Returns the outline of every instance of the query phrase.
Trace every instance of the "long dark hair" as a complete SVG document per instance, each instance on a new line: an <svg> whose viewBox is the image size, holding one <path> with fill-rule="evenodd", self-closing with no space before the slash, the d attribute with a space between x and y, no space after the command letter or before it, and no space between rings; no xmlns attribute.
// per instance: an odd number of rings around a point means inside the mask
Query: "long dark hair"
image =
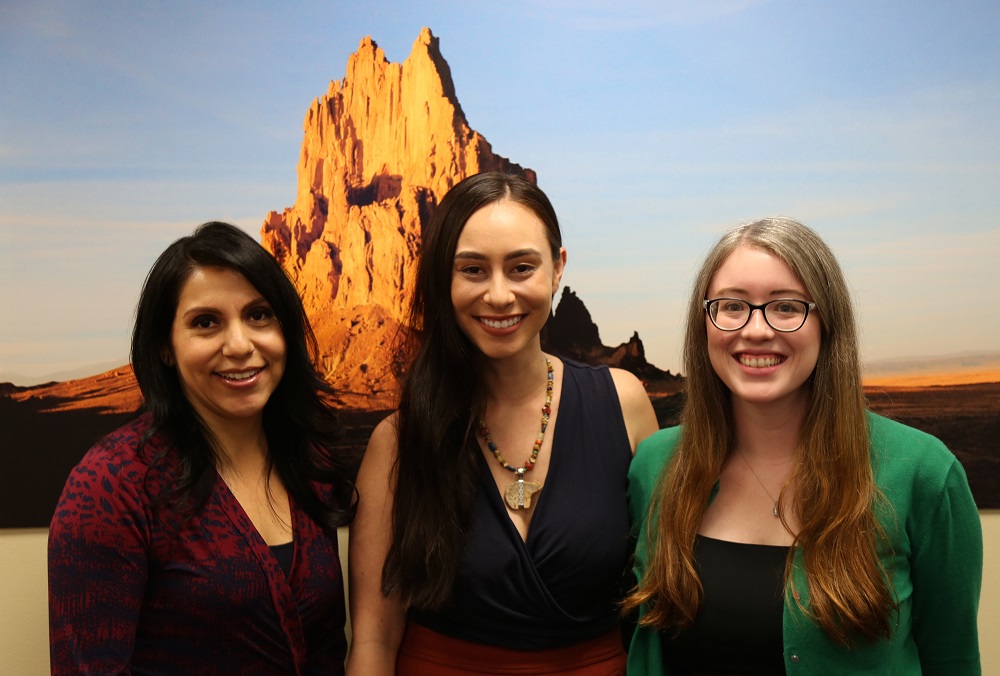
<svg viewBox="0 0 1000 676"><path fill-rule="evenodd" d="M162 358L169 348L172 327L182 287L196 268L215 267L237 271L266 299L279 322L286 344L285 369L280 383L264 407L263 418L268 445L267 470L274 469L295 501L320 525L329 529L348 523L354 515L354 490L346 461L330 451L341 431L334 412L326 398L334 396L332 389L315 370L313 357L317 354L316 341L296 289L275 259L245 232L228 223L210 222L200 225L193 234L176 240L160 255L147 275L137 307L131 346L131 362L152 424L143 436L141 452L155 434L169 440L169 449L159 451L149 458L151 466L163 465L168 453L175 454L176 466L165 468L167 478L154 495L154 504L184 519L200 512L211 492L219 450L213 434L184 395L177 371ZM326 485L321 498L311 481Z"/></svg>
<svg viewBox="0 0 1000 676"><path fill-rule="evenodd" d="M543 222L554 260L559 258L562 243L557 217L549 199L536 185L523 177L490 172L474 175L458 183L445 195L424 232L411 309L411 323L416 341L416 355L403 383L398 415L398 453L394 476L395 485L392 541L382 572L383 593L398 592L406 606L437 608L448 599L464 552L478 481L477 455L479 450L473 431L473 421L484 411L486 395L479 365L480 353L458 327L451 298L452 271L458 239L467 221L477 210L494 203L508 200L529 209Z"/></svg>

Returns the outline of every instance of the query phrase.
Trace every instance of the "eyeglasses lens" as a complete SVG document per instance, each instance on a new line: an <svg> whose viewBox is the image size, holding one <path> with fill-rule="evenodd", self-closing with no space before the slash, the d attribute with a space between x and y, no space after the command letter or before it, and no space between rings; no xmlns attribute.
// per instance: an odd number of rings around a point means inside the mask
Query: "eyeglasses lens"
<svg viewBox="0 0 1000 676"><path fill-rule="evenodd" d="M714 324L722 330L738 330L748 323L752 310L762 308L765 320L772 328L778 331L788 332L798 330L804 323L807 315L808 307L806 303L798 300L786 300L782 299L771 301L760 306L751 307L748 302L736 299L720 299L712 301L709 305L709 312Z"/></svg>

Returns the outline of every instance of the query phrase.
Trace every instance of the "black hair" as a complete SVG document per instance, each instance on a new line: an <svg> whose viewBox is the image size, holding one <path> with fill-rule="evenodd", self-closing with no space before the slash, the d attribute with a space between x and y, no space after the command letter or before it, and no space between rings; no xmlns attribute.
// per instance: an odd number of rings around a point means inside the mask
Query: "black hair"
<svg viewBox="0 0 1000 676"><path fill-rule="evenodd" d="M165 484L154 494L154 505L168 508L185 519L201 511L211 492L219 451L214 435L184 395L177 370L162 358L170 349L170 338L181 290L194 270L204 267L219 267L240 273L268 302L280 325L286 345L285 368L281 380L265 406L263 418L268 445L267 469L276 471L287 490L312 519L325 528L335 528L351 521L355 508L354 490L349 463L332 451L341 431L330 402L334 391L313 366L318 347L297 290L273 256L245 232L228 223L210 222L199 225L192 235L177 239L160 255L148 273L137 306L131 345L131 362L152 423L141 440L144 447L154 435L164 434L178 460ZM167 450L149 459L153 466L163 463ZM321 497L313 482L324 486Z"/></svg>

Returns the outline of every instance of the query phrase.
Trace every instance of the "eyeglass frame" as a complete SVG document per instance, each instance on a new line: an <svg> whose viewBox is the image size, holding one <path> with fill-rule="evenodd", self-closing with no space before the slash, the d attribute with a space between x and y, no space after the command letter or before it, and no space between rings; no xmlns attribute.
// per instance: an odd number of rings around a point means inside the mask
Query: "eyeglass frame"
<svg viewBox="0 0 1000 676"><path fill-rule="evenodd" d="M773 299L762 304L753 304L744 299L731 297L721 297L703 300L703 308L715 328L721 331L730 332L742 330L750 321L755 310L760 310L765 322L772 330L783 333L792 333L801 329L808 318L810 311L816 309L816 303L795 298L783 298ZM772 303L793 301L804 304L806 308L803 317L802 323L794 329L781 329L773 326L767 317L765 308ZM747 305L749 309L745 322L737 328L723 328L718 325L709 308L712 303L727 300L738 301Z"/></svg>

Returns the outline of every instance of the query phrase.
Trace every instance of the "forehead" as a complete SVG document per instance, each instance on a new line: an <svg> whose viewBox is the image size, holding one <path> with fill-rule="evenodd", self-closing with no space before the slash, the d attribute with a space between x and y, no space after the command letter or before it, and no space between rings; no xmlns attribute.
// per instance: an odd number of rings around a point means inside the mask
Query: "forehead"
<svg viewBox="0 0 1000 676"><path fill-rule="evenodd" d="M474 212L467 221L459 236L456 252L471 251L481 252L490 249L517 249L532 248L542 252L550 250L546 227L542 220L530 209L510 200L502 200L485 206Z"/></svg>
<svg viewBox="0 0 1000 676"><path fill-rule="evenodd" d="M227 268L211 266L196 266L184 281L180 289L178 300L178 310L189 305L206 303L221 304L259 297L260 293L240 272Z"/></svg>
<svg viewBox="0 0 1000 676"><path fill-rule="evenodd" d="M775 255L763 249L747 245L741 245L726 257L711 278L709 285L709 293L713 295L721 291L736 290L762 293L766 295L779 295L785 292L794 291L805 294L805 286L789 265Z"/></svg>

